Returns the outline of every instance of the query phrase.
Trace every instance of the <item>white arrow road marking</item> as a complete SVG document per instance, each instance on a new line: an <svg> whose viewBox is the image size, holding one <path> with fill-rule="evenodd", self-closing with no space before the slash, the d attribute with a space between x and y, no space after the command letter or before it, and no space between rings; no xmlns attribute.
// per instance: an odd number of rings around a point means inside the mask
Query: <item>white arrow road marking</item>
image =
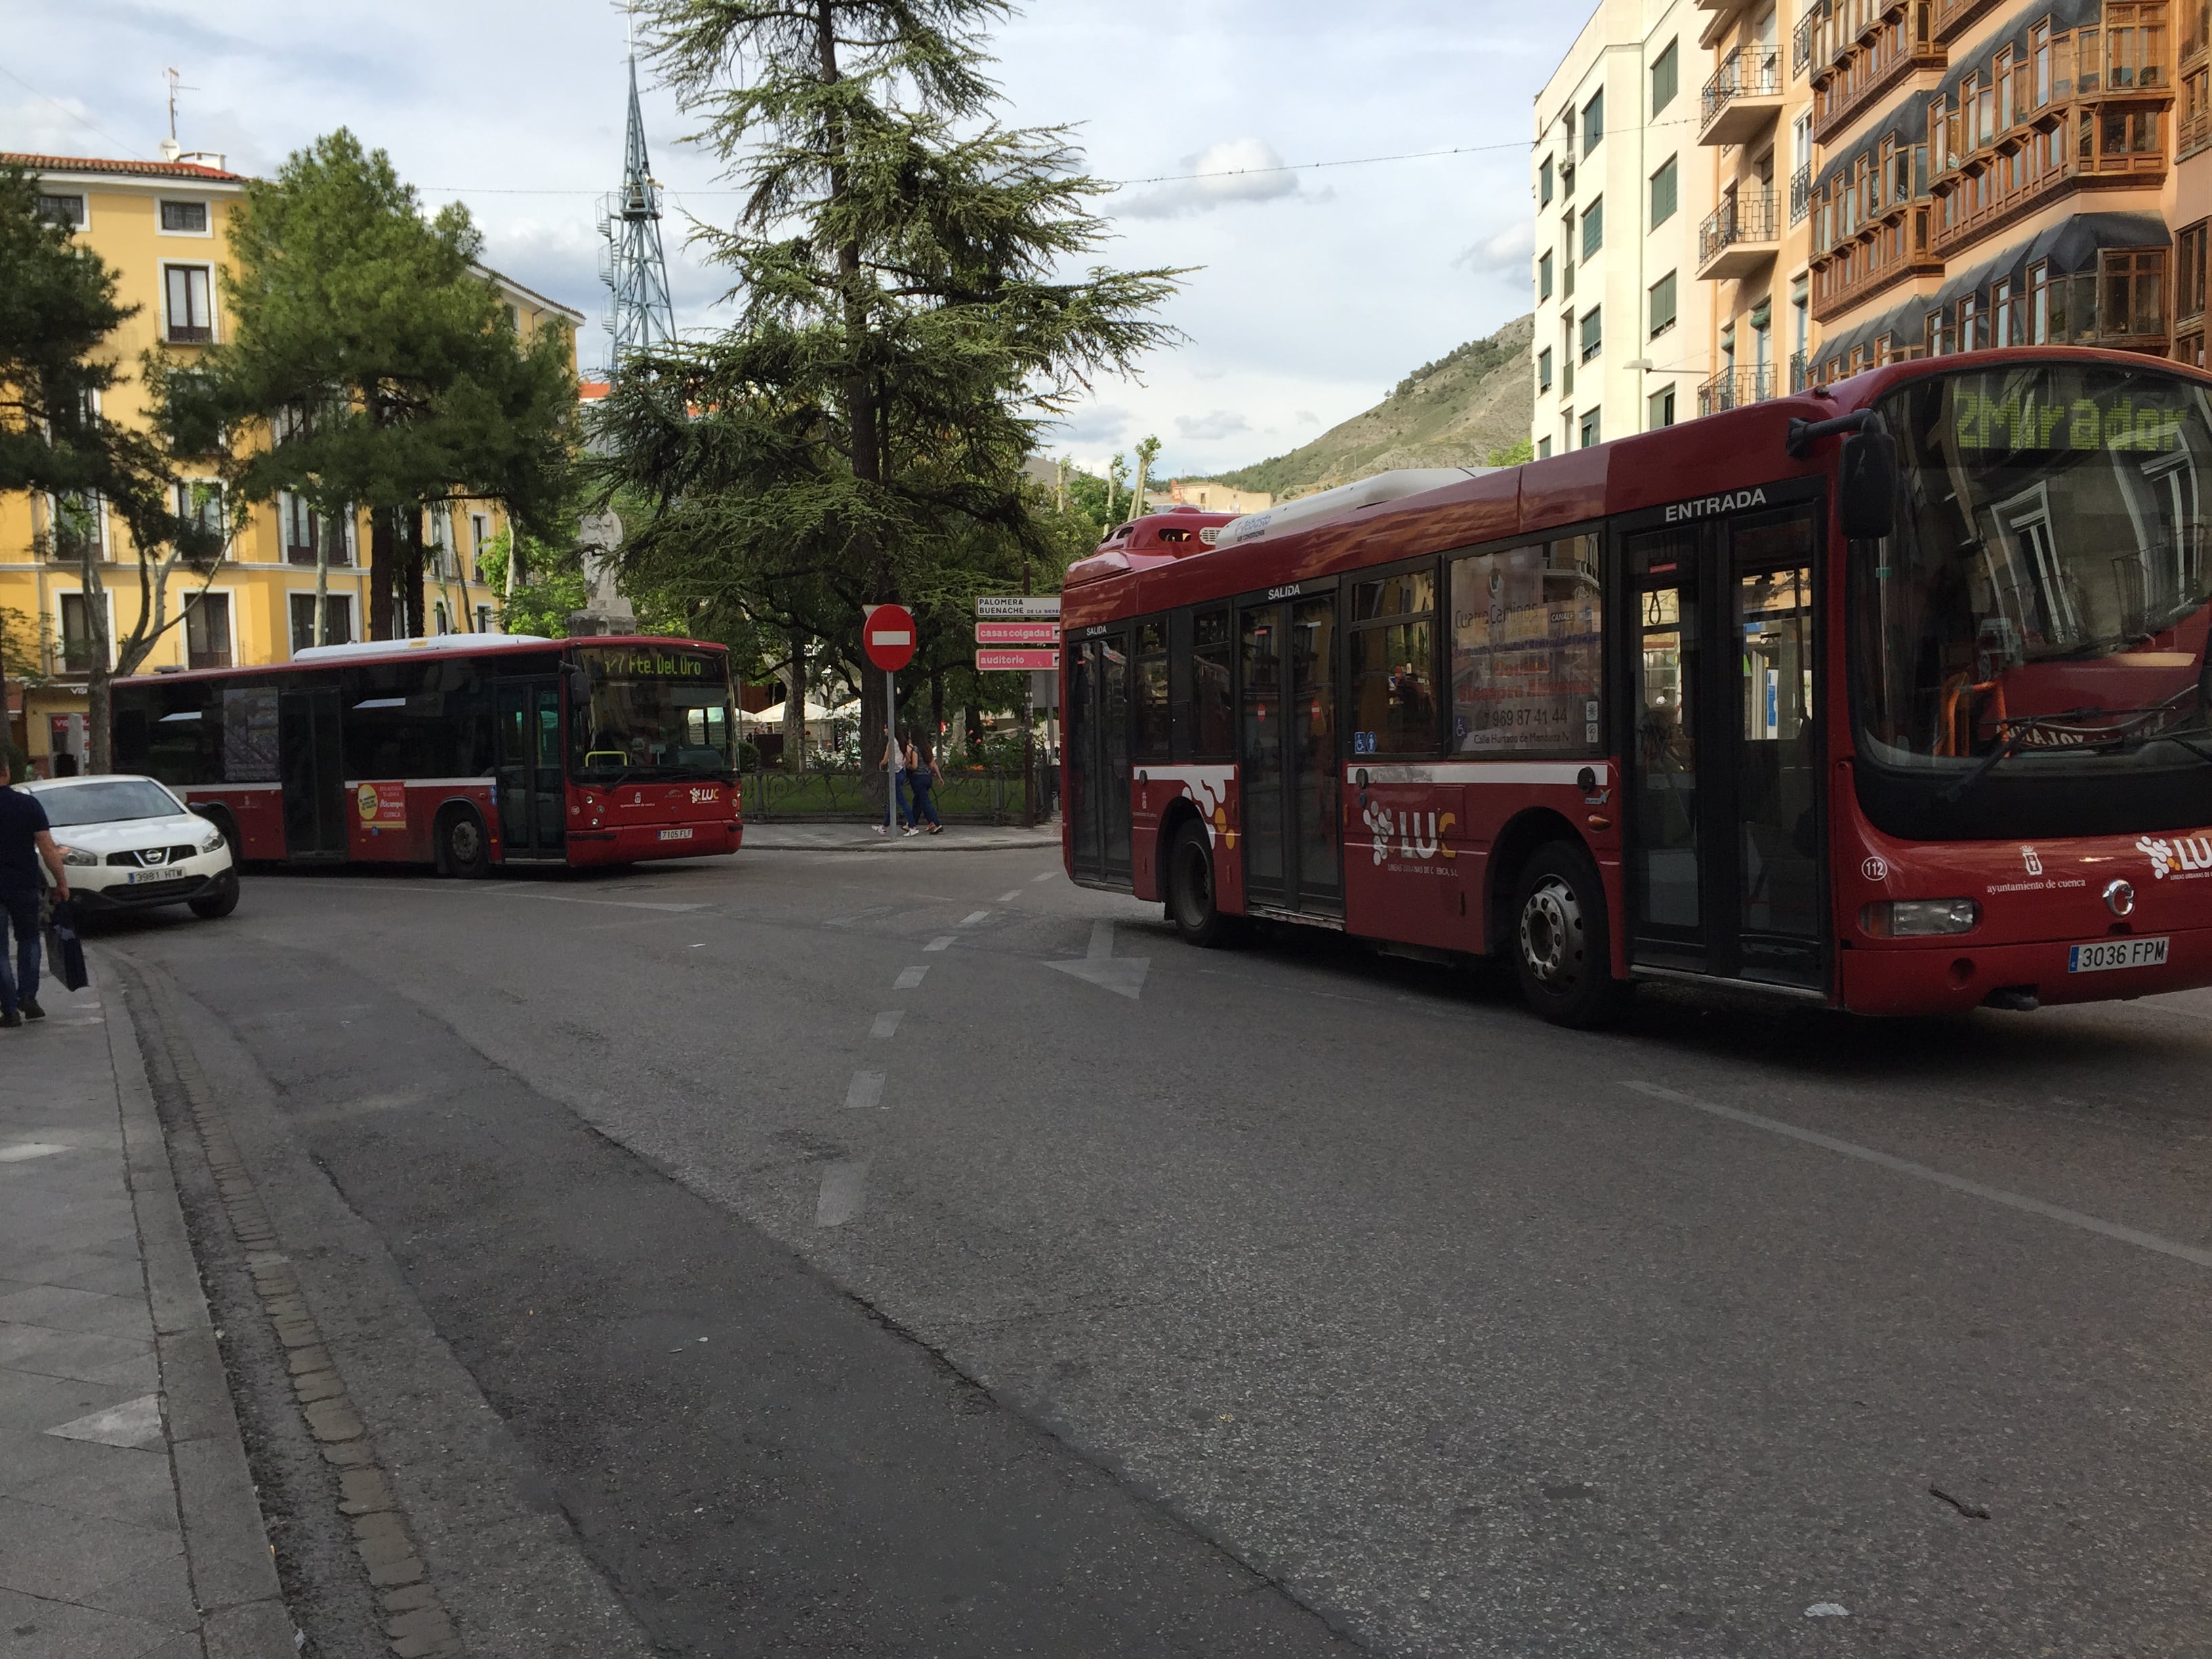
<svg viewBox="0 0 2212 1659"><path fill-rule="evenodd" d="M927 965L908 967L900 971L894 982L894 988L898 989L917 988L921 985L924 976L928 970Z"/></svg>
<svg viewBox="0 0 2212 1659"><path fill-rule="evenodd" d="M884 1072L856 1072L850 1084L845 1104L848 1109L865 1109L879 1106L885 1079Z"/></svg>
<svg viewBox="0 0 2212 1659"><path fill-rule="evenodd" d="M158 1395L150 1394L44 1431L48 1435L126 1449L149 1449L161 1444L163 1435Z"/></svg>
<svg viewBox="0 0 2212 1659"><path fill-rule="evenodd" d="M1149 957L1114 957L1112 952L1114 923L1109 921L1095 921L1086 955L1084 960L1054 962L1046 965L1133 1000L1139 998L1149 968Z"/></svg>
<svg viewBox="0 0 2212 1659"><path fill-rule="evenodd" d="M866 1160L842 1160L830 1164L823 1170L817 1198L816 1225L824 1227L839 1226L860 1216L864 1207Z"/></svg>
<svg viewBox="0 0 2212 1659"><path fill-rule="evenodd" d="M894 1036L902 1017L903 1010L892 1010L878 1012L871 1030L871 1037L877 1039L887 1039Z"/></svg>

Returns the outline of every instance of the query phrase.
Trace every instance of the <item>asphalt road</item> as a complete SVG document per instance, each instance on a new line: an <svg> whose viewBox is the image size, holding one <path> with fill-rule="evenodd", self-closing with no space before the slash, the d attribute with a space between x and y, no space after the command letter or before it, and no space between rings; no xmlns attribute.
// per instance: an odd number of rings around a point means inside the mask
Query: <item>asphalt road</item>
<svg viewBox="0 0 2212 1659"><path fill-rule="evenodd" d="M584 878L445 883L407 875L260 876L227 922L142 917L104 940L184 989L266 1082L276 1111L397 1264L409 1296L550 1483L586 1559L665 1652L1231 1653L2142 1656L2212 1652L2212 994L1928 1024L1869 1024L1761 1002L1648 988L1624 1030L1595 1037L1547 1029L1481 979L1301 933L1223 953L1182 947L1152 907L1072 888L1048 851L866 854L768 852Z"/></svg>

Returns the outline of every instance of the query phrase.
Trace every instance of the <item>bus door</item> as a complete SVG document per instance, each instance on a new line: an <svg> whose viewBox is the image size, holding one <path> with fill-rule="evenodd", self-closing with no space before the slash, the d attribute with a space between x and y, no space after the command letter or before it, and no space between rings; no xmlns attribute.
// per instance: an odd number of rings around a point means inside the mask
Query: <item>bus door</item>
<svg viewBox="0 0 2212 1659"><path fill-rule="evenodd" d="M1238 784L1246 894L1257 905L1335 916L1344 914L1340 854L1340 763L1337 751L1336 594L1333 592L1245 604L1238 612L1239 710Z"/></svg>
<svg viewBox="0 0 2212 1659"><path fill-rule="evenodd" d="M343 858L347 848L343 765L340 733L340 698L337 687L279 690L277 696L278 755L287 859Z"/></svg>
<svg viewBox="0 0 2212 1659"><path fill-rule="evenodd" d="M1079 878L1126 883L1132 879L1130 801L1131 757L1127 642L1126 632L1118 627L1065 643L1069 654L1066 743L1066 796L1062 810L1067 814L1075 875Z"/></svg>
<svg viewBox="0 0 2212 1659"><path fill-rule="evenodd" d="M1814 988L1826 988L1828 960L1814 611L1817 507L1812 505L1630 534L1626 538L1626 571L1638 633L1629 761L1630 953L1634 963Z"/></svg>
<svg viewBox="0 0 2212 1659"><path fill-rule="evenodd" d="M549 679L501 683L496 689L498 739L497 771L500 831L504 857L512 860L565 858L565 796L562 781L559 682Z"/></svg>

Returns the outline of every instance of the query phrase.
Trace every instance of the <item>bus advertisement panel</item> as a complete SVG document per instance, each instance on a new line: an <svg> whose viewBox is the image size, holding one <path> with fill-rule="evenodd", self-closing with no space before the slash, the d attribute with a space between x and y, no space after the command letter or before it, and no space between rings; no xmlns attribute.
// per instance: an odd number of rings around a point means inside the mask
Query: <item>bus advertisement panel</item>
<svg viewBox="0 0 2212 1659"><path fill-rule="evenodd" d="M113 686L114 764L159 778L227 831L240 858L258 860L416 862L470 877L496 865L595 865L735 851L743 838L726 649L713 643L648 638L556 641L495 635L448 636L303 650L289 665L133 678Z"/></svg>
<svg viewBox="0 0 2212 1659"><path fill-rule="evenodd" d="M1512 468L1381 477L1267 520L1176 512L1133 520L1067 574L1064 854L1075 880L1160 900L1187 939L1212 945L1261 916L1464 956L1504 955L1536 1009L1569 1024L1608 1018L1636 979L1726 981L1872 1014L2031 1007L2212 984L2212 376L2172 363L2093 350L2014 348L1890 365L1826 387Z"/></svg>

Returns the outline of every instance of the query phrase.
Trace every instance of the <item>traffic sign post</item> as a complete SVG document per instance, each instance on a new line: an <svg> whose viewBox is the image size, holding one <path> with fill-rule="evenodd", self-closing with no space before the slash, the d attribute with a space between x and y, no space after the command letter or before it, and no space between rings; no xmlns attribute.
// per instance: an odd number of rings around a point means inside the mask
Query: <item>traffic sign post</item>
<svg viewBox="0 0 2212 1659"><path fill-rule="evenodd" d="M908 665L916 653L917 627L912 613L900 605L883 604L864 608L863 640L864 652L870 662L886 672L886 744L896 744L896 671ZM896 789L891 768L886 765L887 818L896 817Z"/></svg>

